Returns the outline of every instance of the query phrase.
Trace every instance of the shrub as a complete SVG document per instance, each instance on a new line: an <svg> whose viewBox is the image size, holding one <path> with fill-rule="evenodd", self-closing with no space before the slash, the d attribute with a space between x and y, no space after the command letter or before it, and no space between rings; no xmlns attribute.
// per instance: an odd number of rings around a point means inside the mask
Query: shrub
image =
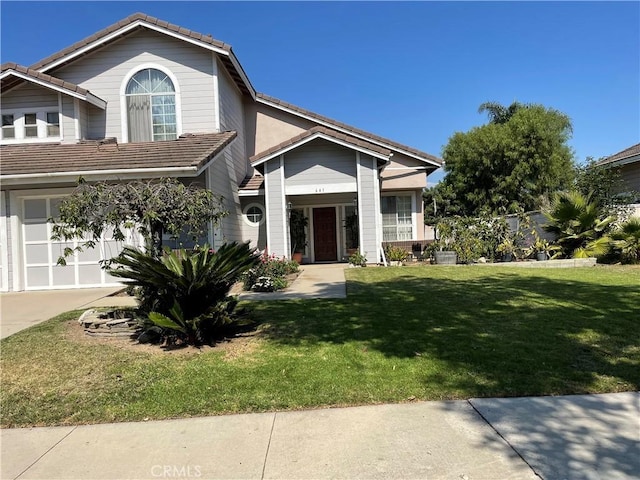
<svg viewBox="0 0 640 480"><path fill-rule="evenodd" d="M406 260L409 254L404 248L393 245L387 245L385 248L385 252L386 256L389 261L395 261L402 262Z"/></svg>
<svg viewBox="0 0 640 480"><path fill-rule="evenodd" d="M299 266L297 262L283 258L279 258L274 255L270 255L266 252L259 256L259 261L252 268L245 272L242 279L245 290L262 291L275 291L287 287L286 275L298 272Z"/></svg>
<svg viewBox="0 0 640 480"><path fill-rule="evenodd" d="M108 270L111 275L125 279L126 284L137 288L140 301L140 311L151 320L146 329L157 333L168 343L178 340L194 345L212 342L217 333L237 320L235 313L236 300L228 295L232 286L244 272L253 267L260 260L252 251L248 243L240 244L234 242L222 246L216 253L207 246L174 252L165 249L161 257L157 258L136 249L126 247L113 263L119 267Z"/></svg>
<svg viewBox="0 0 640 480"><path fill-rule="evenodd" d="M613 254L617 256L625 263L629 263L636 264L640 263L640 219L636 218L631 218L611 234L611 249Z"/></svg>
<svg viewBox="0 0 640 480"><path fill-rule="evenodd" d="M357 251L351 255L348 260L349 264L356 266L358 266L365 267L367 264L367 260L366 256L361 253L359 252L361 251Z"/></svg>

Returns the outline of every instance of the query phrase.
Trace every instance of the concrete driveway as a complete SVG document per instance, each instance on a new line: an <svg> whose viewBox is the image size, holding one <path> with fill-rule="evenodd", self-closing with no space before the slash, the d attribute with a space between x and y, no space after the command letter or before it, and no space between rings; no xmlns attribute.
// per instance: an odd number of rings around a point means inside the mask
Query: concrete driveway
<svg viewBox="0 0 640 480"><path fill-rule="evenodd" d="M80 309L109 303L108 296L119 290L123 287L112 287L108 288L93 288L85 289L12 292L0 294L0 338L5 338L19 331L70 310ZM122 303L121 299L133 301L127 297L118 297L118 304Z"/></svg>

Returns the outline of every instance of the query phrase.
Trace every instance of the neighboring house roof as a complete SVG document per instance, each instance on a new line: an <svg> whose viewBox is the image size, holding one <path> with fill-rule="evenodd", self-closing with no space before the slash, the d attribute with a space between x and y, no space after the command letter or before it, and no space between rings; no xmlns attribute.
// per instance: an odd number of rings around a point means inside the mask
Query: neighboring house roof
<svg viewBox="0 0 640 480"><path fill-rule="evenodd" d="M239 89L250 96L255 97L255 91L242 67L235 56L230 45L215 39L208 35L201 34L141 13L135 13L64 49L57 52L34 64L30 68L41 72L45 72L57 67L67 64L97 48L101 47L108 43L119 40L123 36L142 28L150 29L195 44L213 51L219 54L220 58Z"/></svg>
<svg viewBox="0 0 640 480"><path fill-rule="evenodd" d="M313 121L322 123L335 130L341 131L349 135L362 138L371 143L374 143L399 152L433 165L437 168L444 164L443 160L430 154L379 136L318 114L270 96L258 92L255 99L259 102L273 107Z"/></svg>
<svg viewBox="0 0 640 480"><path fill-rule="evenodd" d="M158 142L132 143L118 144L114 139L99 141L86 141L76 144L16 144L0 146L0 155L2 159L2 168L0 175L2 182L12 181L16 183L31 179L57 181L79 176L133 174L140 175L151 174L155 176L172 175L196 176L237 136L235 131L221 133L181 135L177 140Z"/></svg>
<svg viewBox="0 0 640 480"><path fill-rule="evenodd" d="M254 167L260 165L272 158L302 145L317 138L323 138L330 141L341 144L360 150L386 161L392 156L392 152L379 146L325 127L320 126L316 126L275 146L268 149L251 157L250 160Z"/></svg>
<svg viewBox="0 0 640 480"><path fill-rule="evenodd" d="M640 160L640 143L639 143L619 152L598 162L599 165L611 164L624 165L622 164L632 163Z"/></svg>
<svg viewBox="0 0 640 480"><path fill-rule="evenodd" d="M25 82L30 82L86 101L102 109L106 109L106 102L82 87L40 72L36 70L13 63L5 63L0 66L0 88L3 93Z"/></svg>

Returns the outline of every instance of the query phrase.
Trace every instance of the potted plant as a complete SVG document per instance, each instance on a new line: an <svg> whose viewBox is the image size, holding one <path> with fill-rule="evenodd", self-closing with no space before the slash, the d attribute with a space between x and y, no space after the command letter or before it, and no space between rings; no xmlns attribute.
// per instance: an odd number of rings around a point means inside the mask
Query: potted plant
<svg viewBox="0 0 640 480"><path fill-rule="evenodd" d="M354 254L357 250L359 245L359 225L357 213L353 212L345 217L344 226L346 231L347 249L347 254L349 257Z"/></svg>
<svg viewBox="0 0 640 480"><path fill-rule="evenodd" d="M366 267L367 263L367 259L365 255L364 255L358 251L357 251L351 255L348 260L350 267Z"/></svg>
<svg viewBox="0 0 640 480"><path fill-rule="evenodd" d="M396 246L392 245L388 245L385 249L385 253L388 260L391 266L402 266L407 258L409 253L403 248Z"/></svg>
<svg viewBox="0 0 640 480"><path fill-rule="evenodd" d="M436 231L437 235L436 248L434 255L435 263L438 264L455 265L457 262L457 255L456 251L452 249L453 237L453 228L450 222L443 220L437 224Z"/></svg>
<svg viewBox="0 0 640 480"><path fill-rule="evenodd" d="M290 236L292 248L292 259L298 263L301 263L302 259L302 253L307 244L306 239L306 228L308 224L308 218L304 216L303 210L295 209L290 211Z"/></svg>
<svg viewBox="0 0 640 480"><path fill-rule="evenodd" d="M537 261L543 261L548 259L548 253L550 246L549 242L545 239L537 237L535 241L531 247L532 251L535 255Z"/></svg>
<svg viewBox="0 0 640 480"><path fill-rule="evenodd" d="M509 262L513 261L513 256L515 252L516 248L515 244L513 239L507 237L497 246L496 251L502 254L502 262Z"/></svg>

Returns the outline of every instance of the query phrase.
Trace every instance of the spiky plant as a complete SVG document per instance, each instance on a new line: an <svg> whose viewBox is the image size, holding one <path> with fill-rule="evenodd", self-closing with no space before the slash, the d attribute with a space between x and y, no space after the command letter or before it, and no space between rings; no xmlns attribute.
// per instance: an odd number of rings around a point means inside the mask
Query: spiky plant
<svg viewBox="0 0 640 480"><path fill-rule="evenodd" d="M189 344L200 344L210 342L217 328L231 321L236 301L228 295L231 288L240 276L258 263L258 256L253 252L248 243L240 244L234 242L223 246L216 252L206 246L190 250L181 250L174 252L166 248L161 258L156 258L146 253L127 246L113 264L119 266L110 270L111 275L125 279L126 284L139 288L140 309L157 327L168 330Z"/></svg>
<svg viewBox="0 0 640 480"><path fill-rule="evenodd" d="M606 252L609 239L605 237L615 219L611 216L604 216L595 202L591 201L590 197L575 191L557 193L553 198L549 209L544 213L548 223L542 227L547 231L556 235L556 242L561 249L556 256L570 257L576 258L601 255Z"/></svg>
<svg viewBox="0 0 640 480"><path fill-rule="evenodd" d="M632 217L617 230L611 234L611 248L619 253L623 262L636 264L640 263L640 218L636 217Z"/></svg>

